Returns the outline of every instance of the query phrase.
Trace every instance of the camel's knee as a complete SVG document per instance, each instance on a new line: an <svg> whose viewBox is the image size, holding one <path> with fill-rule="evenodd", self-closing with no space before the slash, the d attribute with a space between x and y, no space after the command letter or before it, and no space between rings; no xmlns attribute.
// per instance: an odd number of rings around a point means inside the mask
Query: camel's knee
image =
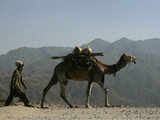
<svg viewBox="0 0 160 120"><path fill-rule="evenodd" d="M43 91L43 95L44 97L47 92L48 90L46 87Z"/></svg>
<svg viewBox="0 0 160 120"><path fill-rule="evenodd" d="M87 96L91 96L91 94L92 92L87 90L86 94Z"/></svg>
<svg viewBox="0 0 160 120"><path fill-rule="evenodd" d="M47 86L43 91L44 95L49 89Z"/></svg>
<svg viewBox="0 0 160 120"><path fill-rule="evenodd" d="M89 86L91 87L87 89L86 94L90 96L92 93L92 86Z"/></svg>
<svg viewBox="0 0 160 120"><path fill-rule="evenodd" d="M65 99L63 98L65 98L65 94L63 93L60 94L61 98Z"/></svg>
<svg viewBox="0 0 160 120"><path fill-rule="evenodd" d="M104 90L106 94L108 94L110 90L107 88L104 89Z"/></svg>
<svg viewBox="0 0 160 120"><path fill-rule="evenodd" d="M54 84L50 82L47 86L43 91L43 94L46 94L49 90Z"/></svg>

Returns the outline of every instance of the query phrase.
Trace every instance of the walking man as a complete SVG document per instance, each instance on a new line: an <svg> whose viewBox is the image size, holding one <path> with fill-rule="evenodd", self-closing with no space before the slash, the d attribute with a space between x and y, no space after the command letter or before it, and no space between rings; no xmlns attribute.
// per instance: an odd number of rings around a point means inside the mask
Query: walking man
<svg viewBox="0 0 160 120"><path fill-rule="evenodd" d="M29 101L24 92L21 86L22 86L26 89L27 89L26 85L24 83L22 77L22 73L24 66L24 62L19 60L17 61L16 62L16 66L17 66L16 70L14 70L11 81L10 88L10 94L7 99L5 103L5 106L8 106L12 101L14 97L19 97L23 102L25 106L31 107L31 104L30 106Z"/></svg>

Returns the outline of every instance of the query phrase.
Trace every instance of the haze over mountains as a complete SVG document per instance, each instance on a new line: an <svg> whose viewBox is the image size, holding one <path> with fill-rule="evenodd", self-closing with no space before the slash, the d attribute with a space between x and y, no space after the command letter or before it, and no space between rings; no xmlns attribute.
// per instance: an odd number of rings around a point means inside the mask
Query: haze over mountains
<svg viewBox="0 0 160 120"><path fill-rule="evenodd" d="M105 86L110 88L110 104L129 104L141 106L160 105L160 46L160 39L150 39L142 41L133 41L126 38L122 38L116 42L110 43L101 39L96 39L82 46L90 46L95 52L104 52L104 57L98 57L106 64L113 64L117 62L122 54L126 52L136 56L137 60L137 64L131 64L126 67L119 72L115 78L112 76L105 76ZM44 88L48 83L53 73L55 65L61 61L59 60L52 60L48 57L53 56L58 56L65 55L71 52L73 48L69 47L51 47L33 48L23 47L18 49L13 50L4 55L0 55L0 99L6 99L9 93L9 86L11 78L12 73L15 68L15 60L20 59L24 60L25 64L24 74L24 78L28 87L27 94L32 102L39 102L41 98L42 92ZM74 104L84 104L86 95L86 82L74 82L70 81L68 87L67 92L67 96L70 101ZM98 85L94 85L92 94L91 103L97 105L104 105L104 93ZM62 99L59 96L59 86L57 85L52 87L46 98L47 102L54 103L64 103Z"/></svg>

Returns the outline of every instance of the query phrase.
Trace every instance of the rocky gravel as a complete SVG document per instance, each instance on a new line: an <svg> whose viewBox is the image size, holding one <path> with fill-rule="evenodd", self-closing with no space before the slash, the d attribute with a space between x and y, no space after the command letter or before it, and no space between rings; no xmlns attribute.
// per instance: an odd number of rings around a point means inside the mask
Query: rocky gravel
<svg viewBox="0 0 160 120"><path fill-rule="evenodd" d="M0 107L0 120L160 120L160 107L109 107L111 108L99 107L90 108L88 109L83 107L73 108L71 109L65 106L59 105L50 105L49 108L42 109L37 106L38 107L31 108L25 107L22 105L11 105L13 106L4 107Z"/></svg>

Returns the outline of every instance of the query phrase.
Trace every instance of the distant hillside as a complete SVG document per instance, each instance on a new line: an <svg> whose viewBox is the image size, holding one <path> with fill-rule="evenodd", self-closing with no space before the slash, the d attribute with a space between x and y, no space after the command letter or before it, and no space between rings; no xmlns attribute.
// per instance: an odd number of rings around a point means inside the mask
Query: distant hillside
<svg viewBox="0 0 160 120"><path fill-rule="evenodd" d="M104 57L98 57L106 64L112 64L116 63L124 52L127 52L137 57L137 64L135 65L131 64L127 67L121 70L118 74L116 78L106 75L105 80L105 86L111 89L110 98L110 102L113 104L128 104L148 106L149 105L159 105L160 103L160 62L159 64L160 58L160 49L159 47L160 43L160 39L151 39L138 41L134 41L127 38L122 38L116 42L110 43L101 39L96 39L84 45L82 45L83 47L87 46L91 47L95 51L101 51L104 53ZM59 60L52 60L48 57L56 55L65 55L71 52L73 48L65 47L52 47L34 48L30 48L25 47L13 50L4 55L0 55L0 92L0 98L4 99L8 96L9 83L13 70L15 67L15 60L20 59L24 60L25 64L24 76L29 89L27 90L27 94L32 101L39 102L41 97L42 91L49 81L53 73L55 65L61 61ZM79 104L84 104L86 95L86 88L87 84L84 82L76 82L70 81L68 87L67 92L67 96L72 103ZM97 84L93 87L92 104L103 105L104 101L104 93ZM52 88L48 94L46 99L48 102L59 103L64 103L59 96L59 86L57 85Z"/></svg>
<svg viewBox="0 0 160 120"><path fill-rule="evenodd" d="M94 51L105 51L105 49L109 47L110 43L106 41L99 38L95 39L89 43L88 43L84 45L81 46L84 47L89 47L93 48Z"/></svg>

